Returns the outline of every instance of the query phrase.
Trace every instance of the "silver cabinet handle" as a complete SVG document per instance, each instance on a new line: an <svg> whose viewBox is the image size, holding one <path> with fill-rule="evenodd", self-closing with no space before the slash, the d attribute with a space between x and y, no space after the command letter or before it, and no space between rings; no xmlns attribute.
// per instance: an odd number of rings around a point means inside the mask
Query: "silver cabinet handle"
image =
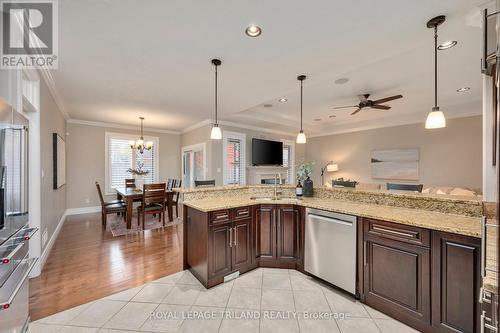
<svg viewBox="0 0 500 333"><path fill-rule="evenodd" d="M484 333L485 332L484 327L485 329L485 311L482 311L480 318L480 333Z"/></svg>
<svg viewBox="0 0 500 333"><path fill-rule="evenodd" d="M28 259L28 261L31 261L29 265L29 267L14 290L12 294L6 302L2 303L0 303L0 311L9 309L14 299L20 290L25 281L28 277L35 264L38 259L39 258L36 258L32 259Z"/></svg>
<svg viewBox="0 0 500 333"><path fill-rule="evenodd" d="M229 228L229 247L232 247L232 228Z"/></svg>
<svg viewBox="0 0 500 333"><path fill-rule="evenodd" d="M236 225L233 229L234 237L234 246L237 246L238 242L237 232L236 228L237 229Z"/></svg>
<svg viewBox="0 0 500 333"><path fill-rule="evenodd" d="M10 252L8 256L3 258L0 258L0 265L3 264L9 264L11 261L13 256L24 246L24 242L18 243L14 250Z"/></svg>

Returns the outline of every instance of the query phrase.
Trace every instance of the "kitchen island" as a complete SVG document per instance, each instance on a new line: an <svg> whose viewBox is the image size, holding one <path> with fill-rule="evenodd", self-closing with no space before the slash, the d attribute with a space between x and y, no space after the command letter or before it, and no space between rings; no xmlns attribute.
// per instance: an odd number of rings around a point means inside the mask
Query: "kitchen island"
<svg viewBox="0 0 500 333"><path fill-rule="evenodd" d="M290 197L294 188L282 188L284 198L272 199L273 186L249 186L186 190L180 190L184 197L184 267L192 272L205 287L209 288L257 267L268 267L296 269L307 274L304 268L306 210L310 208L357 216L356 255L356 297L372 307L424 332L473 332L479 325L479 308L478 299L480 286L481 230L482 203L479 199L424 196L419 194L358 191L339 189L315 189L315 197L299 200Z"/></svg>

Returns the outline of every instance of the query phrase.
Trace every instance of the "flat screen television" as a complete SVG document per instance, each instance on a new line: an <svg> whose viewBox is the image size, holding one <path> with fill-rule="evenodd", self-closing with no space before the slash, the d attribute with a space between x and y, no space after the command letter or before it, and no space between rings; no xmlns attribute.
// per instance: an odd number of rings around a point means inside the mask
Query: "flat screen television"
<svg viewBox="0 0 500 333"><path fill-rule="evenodd" d="M283 162L283 143L278 141L265 140L261 139L253 138L252 141L252 165L257 166L282 166Z"/></svg>

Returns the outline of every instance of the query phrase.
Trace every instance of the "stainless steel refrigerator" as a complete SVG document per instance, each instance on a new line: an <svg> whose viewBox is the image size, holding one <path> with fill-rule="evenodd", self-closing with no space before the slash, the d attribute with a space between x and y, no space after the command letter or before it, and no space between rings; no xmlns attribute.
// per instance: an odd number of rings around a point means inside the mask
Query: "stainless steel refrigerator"
<svg viewBox="0 0 500 333"><path fill-rule="evenodd" d="M28 200L29 190L28 131L28 120L0 98L0 333L17 333L26 331L29 319L29 289L28 276L35 263L36 259L29 259L29 240L37 229L29 227L29 204Z"/></svg>

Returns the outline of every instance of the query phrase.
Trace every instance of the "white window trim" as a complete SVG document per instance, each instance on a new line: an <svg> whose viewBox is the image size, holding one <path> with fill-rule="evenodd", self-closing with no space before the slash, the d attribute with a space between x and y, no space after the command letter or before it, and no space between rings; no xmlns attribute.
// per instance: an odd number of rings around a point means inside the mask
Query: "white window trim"
<svg viewBox="0 0 500 333"><path fill-rule="evenodd" d="M295 141L282 139L283 144L291 147L289 158L290 160L289 171L291 176L290 183L291 184L293 185L295 182Z"/></svg>
<svg viewBox="0 0 500 333"><path fill-rule="evenodd" d="M223 131L223 145L222 149L223 161L223 184L228 185L226 176L228 171L227 168L227 156L226 152L227 148L227 138L232 138L241 140L242 144L241 151L240 153L242 157L242 163L240 166L241 170L240 171L241 178L240 179L240 185L246 185L247 159L246 149L247 144L246 139L246 134L242 133L227 131Z"/></svg>
<svg viewBox="0 0 500 333"><path fill-rule="evenodd" d="M183 156L186 151L193 151L202 150L203 152L203 179L206 180L208 171L207 166L206 142L202 142L204 143L200 143L187 146L183 146L181 149L181 175L183 180L184 178L184 160ZM193 173L191 173L191 177L190 182L193 186L194 179L193 178Z"/></svg>
<svg viewBox="0 0 500 333"><path fill-rule="evenodd" d="M141 134L115 133L117 132L105 132L105 195L112 195L116 193L113 189L109 188L111 176L110 178L109 159L109 138L116 138L128 140L137 140ZM157 153L157 158L155 158L154 163L155 173L154 178L154 182L158 182L159 178L159 141L159 137L148 136L144 136L144 141L152 141Z"/></svg>

